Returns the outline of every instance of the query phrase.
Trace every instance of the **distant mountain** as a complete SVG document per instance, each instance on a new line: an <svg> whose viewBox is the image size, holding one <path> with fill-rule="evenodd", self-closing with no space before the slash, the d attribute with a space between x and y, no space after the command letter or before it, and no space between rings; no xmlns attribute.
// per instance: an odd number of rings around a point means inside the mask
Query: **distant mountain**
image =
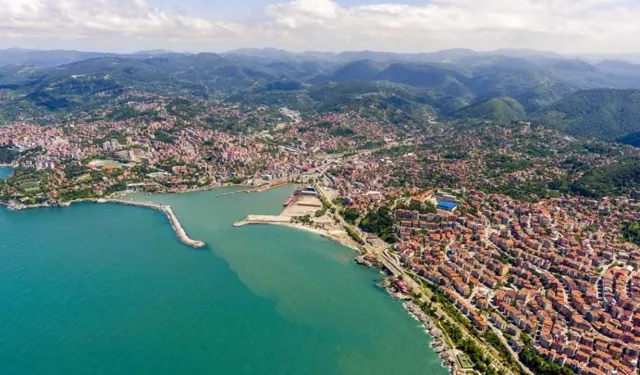
<svg viewBox="0 0 640 375"><path fill-rule="evenodd" d="M589 137L607 141L626 140L630 143L637 142L637 135L640 131L640 90L593 89L595 90L584 90L569 94L557 102L534 115L536 121L548 126L576 136Z"/></svg>
<svg viewBox="0 0 640 375"><path fill-rule="evenodd" d="M357 80L366 81L370 81L377 80L379 75L383 69L383 65L371 60L360 60L348 63L340 67L335 71L328 75L322 75L312 80L313 83L336 82L344 82Z"/></svg>
<svg viewBox="0 0 640 375"><path fill-rule="evenodd" d="M492 98L472 105L462 109L454 113L453 117L460 118L470 118L490 121L502 124L525 119L526 117L526 112L524 108L517 100L507 97L502 98Z"/></svg>
<svg viewBox="0 0 640 375"><path fill-rule="evenodd" d="M536 51L505 51L481 52L459 49L417 54L402 54L368 51L333 53L316 52L296 53L274 49L244 49L223 53L180 54L163 51L144 51L129 55L99 54L70 51L36 51L12 49L0 51L0 62L10 60L14 63L0 66L0 122L24 118L48 119L50 115L65 116L78 112L89 111L133 97L160 96L231 100L251 105L285 106L302 111L319 112L342 110L356 110L397 123L407 119L419 120L436 114L442 118L476 118L504 122L530 117L571 134L632 143L637 142L636 105L638 98L635 90L640 90L640 66L622 61L609 60L593 63ZM18 64L37 60L39 66Z"/></svg>
<svg viewBox="0 0 640 375"><path fill-rule="evenodd" d="M633 132L635 133L630 133L624 136L617 139L618 142L634 146L635 147L640 147L640 132Z"/></svg>
<svg viewBox="0 0 640 375"><path fill-rule="evenodd" d="M13 65L30 65L42 67L52 67L71 63L88 59L100 57L115 56L115 54L74 51L56 50L47 51L22 49L16 48L0 50L0 66Z"/></svg>

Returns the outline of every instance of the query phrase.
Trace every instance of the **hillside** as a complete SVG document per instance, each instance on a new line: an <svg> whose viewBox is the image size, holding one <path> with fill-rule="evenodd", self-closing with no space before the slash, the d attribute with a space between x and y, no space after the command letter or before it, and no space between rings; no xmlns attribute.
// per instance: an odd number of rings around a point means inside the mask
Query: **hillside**
<svg viewBox="0 0 640 375"><path fill-rule="evenodd" d="M306 113L349 110L360 110L396 123L411 119L422 120L426 112L441 117L472 118L506 122L533 115L536 121L572 134L637 144L637 137L637 94L628 88L640 90L640 66L625 62L607 61L598 64L535 53L514 53L510 56L454 50L425 54L396 54L372 52L318 53L299 54L276 50L241 50L223 54L183 54L153 51L130 55L102 55L60 51L3 51L6 56L37 56L43 63L39 66L12 65L0 66L0 123L20 119L35 119L42 124L78 113L94 111L106 105L117 105L151 96L180 97L211 100L228 100L248 105L284 106ZM29 60L14 58L10 61L26 62Z"/></svg>
<svg viewBox="0 0 640 375"><path fill-rule="evenodd" d="M502 98L495 98L489 99L462 109L454 113L453 117L462 119L469 118L484 120L502 124L525 119L526 115L526 112L524 108L519 102L512 98L506 97Z"/></svg>
<svg viewBox="0 0 640 375"><path fill-rule="evenodd" d="M544 125L567 133L575 136L596 138L601 140L612 141L628 139L628 143L632 143L637 136L632 136L640 131L640 90L594 89L596 90L584 90L569 94L554 104L535 114L534 119Z"/></svg>

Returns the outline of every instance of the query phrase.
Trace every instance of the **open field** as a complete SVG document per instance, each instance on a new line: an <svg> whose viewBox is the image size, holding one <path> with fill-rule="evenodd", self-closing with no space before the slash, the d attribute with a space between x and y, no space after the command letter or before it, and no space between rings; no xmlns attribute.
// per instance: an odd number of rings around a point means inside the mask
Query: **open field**
<svg viewBox="0 0 640 375"><path fill-rule="evenodd" d="M89 166L97 167L98 168L115 169L122 168L122 164L116 161L112 160L93 160L88 163Z"/></svg>

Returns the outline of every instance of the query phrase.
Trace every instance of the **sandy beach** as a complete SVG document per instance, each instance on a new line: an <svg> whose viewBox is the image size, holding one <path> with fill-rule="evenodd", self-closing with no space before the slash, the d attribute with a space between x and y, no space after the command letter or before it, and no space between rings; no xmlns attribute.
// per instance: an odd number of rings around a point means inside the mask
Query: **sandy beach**
<svg viewBox="0 0 640 375"><path fill-rule="evenodd" d="M337 232L333 233L323 229L313 228L306 225L291 222L291 218L286 216L260 215L250 215L242 221L232 224L236 227L239 227L247 225L274 225L281 226L293 229L301 230L324 237L354 250L358 252L362 251L355 242L350 239L344 230L339 234L344 234L344 236L339 236Z"/></svg>

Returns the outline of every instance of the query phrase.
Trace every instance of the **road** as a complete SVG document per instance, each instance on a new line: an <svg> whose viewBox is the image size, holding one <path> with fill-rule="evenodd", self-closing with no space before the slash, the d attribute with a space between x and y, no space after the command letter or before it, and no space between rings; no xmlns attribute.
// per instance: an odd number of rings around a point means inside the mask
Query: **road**
<svg viewBox="0 0 640 375"><path fill-rule="evenodd" d="M429 300L431 292L413 277L421 278L406 271L388 252L387 248L376 248L370 245L361 245L362 249L375 255L380 263L397 277L402 277L403 281L407 283L411 290L425 300ZM438 315L442 317L451 324L458 327L466 338L473 340L479 347L490 349L486 352L491 358L491 363L496 369L501 370L508 375L514 375L512 371L502 363L500 359L502 355L492 346L488 343L481 341L450 317L439 305L435 303L431 305L434 306ZM527 375L536 375L520 362L518 355L510 346L500 330L489 323L489 327L494 331L502 343L508 350L511 354L513 358L521 367ZM358 228L351 225L344 220L340 214L333 215L340 221L341 225L349 227L365 238L365 234L361 232ZM326 197L323 187L318 184L317 190L321 196ZM492 244L487 237L487 242ZM431 282L425 279L426 282Z"/></svg>

